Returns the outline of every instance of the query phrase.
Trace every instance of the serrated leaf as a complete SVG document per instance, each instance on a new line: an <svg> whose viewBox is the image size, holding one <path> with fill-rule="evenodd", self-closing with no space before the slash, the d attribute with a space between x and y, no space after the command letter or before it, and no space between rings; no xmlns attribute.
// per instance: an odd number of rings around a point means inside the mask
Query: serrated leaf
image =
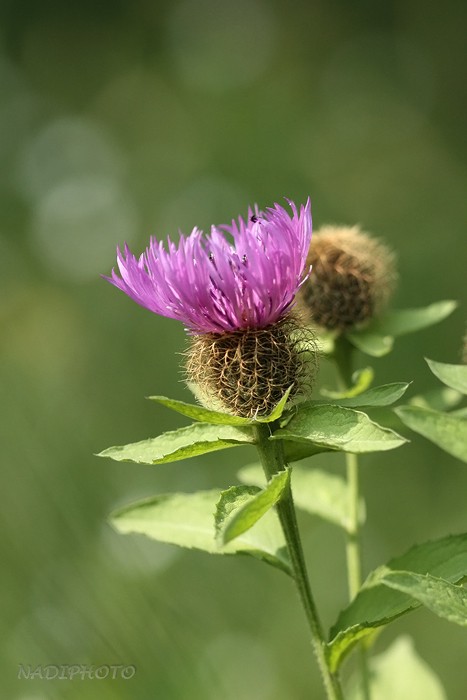
<svg viewBox="0 0 467 700"><path fill-rule="evenodd" d="M206 453L245 444L253 443L254 439L252 429L248 427L239 427L198 423L187 426L174 431L167 432L157 437L126 445L111 447L101 452L98 456L111 458L117 461L127 461L145 464L160 464L185 459Z"/></svg>
<svg viewBox="0 0 467 700"><path fill-rule="evenodd" d="M361 330L356 330L346 336L351 343L360 351L372 357L381 357L387 354L393 349L394 339L390 334L381 333L374 329L365 328Z"/></svg>
<svg viewBox="0 0 467 700"><path fill-rule="evenodd" d="M394 410L403 423L417 433L423 436L451 455L467 463L467 423L464 417L439 412L415 406L401 406Z"/></svg>
<svg viewBox="0 0 467 700"><path fill-rule="evenodd" d="M431 326L440 322L446 318L455 310L458 305L456 301L448 300L444 300L425 307L412 309L394 310L390 311L371 325L371 329L383 335L398 336L418 331Z"/></svg>
<svg viewBox="0 0 467 700"><path fill-rule="evenodd" d="M143 534L155 540L184 547L197 549L214 554L248 554L264 561L290 574L290 568L285 541L276 514L272 511L268 513L252 528L228 544L220 547L216 540L214 521L215 508L221 493L218 489L189 494L181 493L161 495L147 499L118 510L110 516L111 523L118 532Z"/></svg>
<svg viewBox="0 0 467 700"><path fill-rule="evenodd" d="M384 428L374 422L363 412L335 405L306 406L302 405L285 427L276 431L271 438L309 444L312 451L315 447L322 449L361 453L394 449L405 443L405 439L390 429Z"/></svg>
<svg viewBox="0 0 467 700"><path fill-rule="evenodd" d="M435 577L428 574L423 575L407 571L390 571L382 578L382 582L389 587L411 596L438 616L461 626L467 626L467 591L461 586L455 585L441 578Z"/></svg>
<svg viewBox="0 0 467 700"><path fill-rule="evenodd" d="M251 424L251 420L226 413L205 408L195 404L191 404L161 396L151 396L147 398L194 420L210 424L223 425L242 426Z"/></svg>
<svg viewBox="0 0 467 700"><path fill-rule="evenodd" d="M296 507L309 513L341 527L347 529L351 523L350 510L350 499L348 485L342 477L317 469L307 469L295 465L291 471L291 483L294 502ZM265 480L261 465L254 464L243 468L239 471L238 476L242 482L263 487ZM365 521L365 506L362 498L360 504L360 524Z"/></svg>
<svg viewBox="0 0 467 700"><path fill-rule="evenodd" d="M322 395L337 400L356 397L366 391L370 386L374 377L374 372L371 367L367 367L355 372L352 376L352 386L347 390L343 392L331 391L324 388L320 390Z"/></svg>
<svg viewBox="0 0 467 700"><path fill-rule="evenodd" d="M274 475L263 490L252 486L235 486L222 492L216 508L215 522L218 538L224 545L248 530L277 503L288 484L290 479L290 470L286 469Z"/></svg>
<svg viewBox="0 0 467 700"><path fill-rule="evenodd" d="M328 646L330 663L333 671L337 669L345 656L350 651L357 641L371 634L379 627L386 625L400 616L420 606L419 601L407 594L389 588L382 581L391 571L407 571L442 578L454 584L462 580L467 574L467 533L447 537L415 546L402 555L390 561L387 565L379 567L371 573L355 598L340 614L330 633L331 640Z"/></svg>
<svg viewBox="0 0 467 700"><path fill-rule="evenodd" d="M395 640L384 652L369 659L369 675L371 700L448 700L439 679L429 666L417 653L410 638L405 635ZM349 700L364 700L365 696L360 685L360 675L354 679L354 685L349 690L345 697Z"/></svg>
<svg viewBox="0 0 467 700"><path fill-rule="evenodd" d="M230 517L244 505L250 501L251 497L262 491L259 487L250 484L248 485L235 485L225 490L221 491L219 499L217 503L214 518L215 523L216 537L220 544L224 544L223 528Z"/></svg>
<svg viewBox="0 0 467 700"><path fill-rule="evenodd" d="M451 364L438 362L425 358L433 374L445 384L449 387L463 394L467 394L467 365Z"/></svg>

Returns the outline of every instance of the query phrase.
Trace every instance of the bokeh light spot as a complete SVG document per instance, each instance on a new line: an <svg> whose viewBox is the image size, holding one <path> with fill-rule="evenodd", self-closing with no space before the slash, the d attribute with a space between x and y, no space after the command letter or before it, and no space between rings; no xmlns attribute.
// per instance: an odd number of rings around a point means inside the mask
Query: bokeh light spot
<svg viewBox="0 0 467 700"><path fill-rule="evenodd" d="M134 205L118 183L110 177L89 176L70 179L54 187L39 201L34 213L32 228L33 241L39 257L59 275L82 281L93 278L103 271L108 270L110 261L115 261L115 243L132 242L136 236L137 226L137 217Z"/></svg>
<svg viewBox="0 0 467 700"><path fill-rule="evenodd" d="M124 169L123 157L104 130L92 122L76 118L61 118L49 123L24 145L18 161L18 176L20 189L31 198L41 197L51 189L70 177L77 177L84 175L120 176Z"/></svg>

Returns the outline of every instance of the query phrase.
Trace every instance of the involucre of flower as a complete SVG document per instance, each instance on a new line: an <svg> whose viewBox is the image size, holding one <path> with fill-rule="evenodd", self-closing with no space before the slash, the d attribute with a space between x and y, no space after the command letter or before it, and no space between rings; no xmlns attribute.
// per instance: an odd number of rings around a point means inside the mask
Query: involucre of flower
<svg viewBox="0 0 467 700"><path fill-rule="evenodd" d="M169 238L165 249L164 243L152 238L146 251L137 259L125 244L123 253L118 249L117 260L120 277L114 269L108 280L139 304L160 315L180 320L193 333L218 333L265 327L275 323L291 308L297 290L306 277L305 263L312 232L310 201L298 211L293 202L289 202L293 216L277 204L263 213L249 210L247 222L240 218L229 226L212 227L210 234L205 236L196 227L188 237L181 236L177 247Z"/></svg>
<svg viewBox="0 0 467 700"><path fill-rule="evenodd" d="M394 290L396 280L395 257L391 250L385 245L357 227L343 227L325 226L315 233L309 249L307 264L312 266L312 273L299 292L299 305L310 317L312 322L323 328L343 332L366 324L383 310Z"/></svg>
<svg viewBox="0 0 467 700"><path fill-rule="evenodd" d="M205 334L193 336L187 354L186 370L189 383L194 386L199 400L208 406L229 412L235 415L252 418L269 414L290 387L289 399L295 399L311 390L317 364L317 352L312 331L303 325L294 313L289 313L274 324L262 329L250 329L220 334Z"/></svg>
<svg viewBox="0 0 467 700"><path fill-rule="evenodd" d="M204 405L246 417L267 416L289 388L289 399L295 398L310 386L316 364L313 337L292 311L295 295L308 274L306 260L312 233L310 200L299 211L290 200L291 215L277 204L263 212L249 210L247 221L240 218L229 226L215 226L206 237L196 227L189 237L181 236L178 246L168 239L167 247L153 238L145 251L138 260L125 245L123 254L119 249L117 259L120 277L114 269L111 276L105 278L141 305L158 314L183 321L191 338L186 360L187 377Z"/></svg>

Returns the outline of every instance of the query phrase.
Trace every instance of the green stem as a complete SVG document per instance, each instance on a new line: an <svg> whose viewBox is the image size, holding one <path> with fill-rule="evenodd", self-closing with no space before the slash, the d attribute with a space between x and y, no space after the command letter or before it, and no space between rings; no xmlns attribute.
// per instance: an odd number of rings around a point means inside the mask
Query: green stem
<svg viewBox="0 0 467 700"><path fill-rule="evenodd" d="M357 455L346 452L346 471L349 496L349 521L347 529L347 537L346 550L347 562L349 598L353 599L359 591L362 582L361 565L360 529L359 516L359 472Z"/></svg>
<svg viewBox="0 0 467 700"><path fill-rule="evenodd" d="M293 500L290 483L276 505L279 518L287 545L292 567L293 575L299 596L306 615L311 634L311 639L326 691L328 700L344 700L338 676L329 669L325 637L321 625L309 582ZM282 442L269 440L270 434L268 425L259 425L255 428L256 436L256 444L267 480L286 467L283 453Z"/></svg>
<svg viewBox="0 0 467 700"><path fill-rule="evenodd" d="M346 465L347 481L349 492L349 522L347 530L346 551L349 595L350 601L356 596L361 587L362 581L361 549L359 511L359 471L357 455L346 453ZM358 660L362 684L363 700L371 700L371 694L366 650L361 643L358 649Z"/></svg>
<svg viewBox="0 0 467 700"><path fill-rule="evenodd" d="M341 391L344 391L350 387L352 383L352 357L354 348L348 340L343 336L341 336L335 340L334 357L338 375L338 385Z"/></svg>
<svg viewBox="0 0 467 700"><path fill-rule="evenodd" d="M346 554L349 597L351 601L357 594L362 584L361 537L359 505L360 498L359 489L359 471L358 458L356 454L346 453L346 474L349 497L349 521L346 533ZM353 347L346 338L342 337L337 341L334 357L338 375L338 384L341 390L345 390L351 385ZM361 643L358 650L359 656L360 677L362 682L363 700L371 700L371 695L366 650Z"/></svg>

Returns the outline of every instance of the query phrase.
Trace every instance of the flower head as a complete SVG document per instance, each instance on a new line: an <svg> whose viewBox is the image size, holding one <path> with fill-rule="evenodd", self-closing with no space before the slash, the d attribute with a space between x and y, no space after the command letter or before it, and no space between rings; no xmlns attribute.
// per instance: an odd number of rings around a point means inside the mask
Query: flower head
<svg viewBox="0 0 467 700"><path fill-rule="evenodd" d="M310 200L298 212L294 202L288 201L293 215L277 204L263 212L249 210L247 222L240 218L229 226L225 225L212 227L210 234L205 236L196 227L188 237L181 236L178 246L168 239L167 250L161 242L152 237L146 250L137 260L126 244L123 253L118 249L117 260L120 277L114 269L111 276L105 278L141 305L155 313L182 321L190 332L197 334L234 332L240 330L265 328L281 319L291 307L297 290L308 274L305 265L312 232Z"/></svg>
<svg viewBox="0 0 467 700"><path fill-rule="evenodd" d="M233 332L198 334L192 336L186 355L186 376L189 384L199 400L210 408L226 411L235 415L252 418L269 414L288 389L290 401L310 393L317 367L317 352L313 334L309 328L304 327L292 311L273 324L263 329L247 329Z"/></svg>
<svg viewBox="0 0 467 700"><path fill-rule="evenodd" d="M387 304L395 287L396 275L394 254L385 244L362 231L357 226L351 227L325 226L315 234L311 243L307 261L314 271L300 290L299 303L301 310L310 315L313 322L319 326L342 333L367 324L371 319L380 314Z"/></svg>

